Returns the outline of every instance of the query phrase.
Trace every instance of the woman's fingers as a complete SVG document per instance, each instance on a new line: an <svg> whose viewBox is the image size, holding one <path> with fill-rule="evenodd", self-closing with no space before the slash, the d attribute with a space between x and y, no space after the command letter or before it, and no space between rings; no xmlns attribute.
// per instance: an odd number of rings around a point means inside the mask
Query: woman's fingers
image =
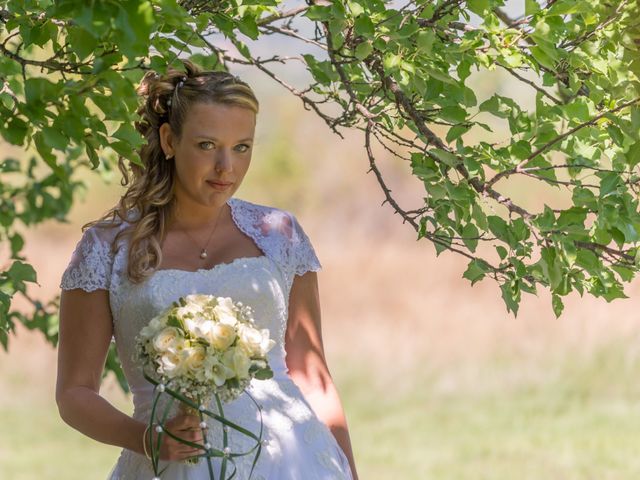
<svg viewBox="0 0 640 480"><path fill-rule="evenodd" d="M199 418L193 415L179 414L165 423L165 429L173 435L185 441L198 444L203 444L204 440ZM204 449L193 447L173 438L166 434L162 439L161 458L168 460L182 460L204 453Z"/></svg>

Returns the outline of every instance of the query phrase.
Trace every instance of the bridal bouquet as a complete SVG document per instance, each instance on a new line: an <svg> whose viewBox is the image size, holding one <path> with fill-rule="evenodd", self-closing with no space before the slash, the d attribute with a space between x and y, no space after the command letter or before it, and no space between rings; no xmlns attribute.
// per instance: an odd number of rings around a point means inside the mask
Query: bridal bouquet
<svg viewBox="0 0 640 480"><path fill-rule="evenodd" d="M149 426L153 428L156 408L161 394L166 393L182 402L187 410L200 416L205 442L203 446L176 437L162 427L162 421L154 427L159 434L157 445L151 445L151 457L156 476L157 472L159 444L162 434L167 434L186 444L203 449L204 453L186 462L196 464L201 456L207 458L212 475L210 457L223 456L221 478L225 479L226 462L234 457L248 454L255 450L259 456L262 432L257 436L223 417L222 404L235 399L244 392L252 379L269 379L273 374L266 356L275 343L270 337L269 329L259 329L255 324L252 308L230 298L201 294L193 294L180 298L170 306L152 319L140 332L136 338L136 360L141 364L145 378L157 387ZM256 446L244 453L231 453L227 443L226 428L232 428L256 440ZM205 415L216 419L224 424L223 449L214 449L206 439L206 428ZM214 396L218 412L211 412L205 407Z"/></svg>

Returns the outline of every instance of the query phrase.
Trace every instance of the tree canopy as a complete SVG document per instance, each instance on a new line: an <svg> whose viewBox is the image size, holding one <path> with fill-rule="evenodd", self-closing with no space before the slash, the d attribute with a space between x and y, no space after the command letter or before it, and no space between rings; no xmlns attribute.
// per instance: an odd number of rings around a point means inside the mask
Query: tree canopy
<svg viewBox="0 0 640 480"><path fill-rule="evenodd" d="M0 0L0 136L8 143L24 149L27 161L4 157L0 166L0 239L10 244L10 258L0 273L0 341L6 349L16 322L41 331L54 345L57 341L57 297L46 302L29 297L26 284L37 281L36 272L23 255L25 229L49 219L63 221L83 184L74 178L80 168L110 172L118 156L139 163L136 151L143 141L133 126L138 100L134 87L148 69L160 72L188 57L208 69L231 70L238 64L258 69L318 115L337 136L345 129L361 130L370 167L384 193L386 203L422 238L434 243L437 253L452 251L469 259L464 276L473 284L488 276L499 284L506 307L516 315L523 293L536 293L538 285L551 291L553 311L560 316L564 297L574 290L611 300L625 296L623 285L633 279L640 265L638 195L640 152L640 6L632 0L524 0L524 14L511 19L502 0L419 0L400 2L374 0L283 2L277 1L121 0L78 2L71 0ZM412 173L424 186L424 196L419 205L402 206L388 186L374 151L375 144L408 163ZM506 71L532 96L532 109L498 92L480 103L468 83L473 72ZM533 212L510 192L509 184L520 177L553 189L567 200L561 205L548 204ZM251 44L272 34L299 45L300 55L262 58L253 54ZM273 67L302 59L313 80L304 90L290 85ZM509 136L503 142L472 141L493 129L479 118L494 116L508 126ZM24 295L33 307L31 312L18 312L10 306L15 295ZM107 364L126 386L112 348Z"/></svg>

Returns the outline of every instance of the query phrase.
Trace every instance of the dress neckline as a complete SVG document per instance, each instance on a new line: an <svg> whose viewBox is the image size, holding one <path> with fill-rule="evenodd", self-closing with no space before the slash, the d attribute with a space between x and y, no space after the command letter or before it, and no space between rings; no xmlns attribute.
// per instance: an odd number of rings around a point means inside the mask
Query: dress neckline
<svg viewBox="0 0 640 480"><path fill-rule="evenodd" d="M253 261L260 261L264 259L268 259L267 255L262 255L237 257L230 261L226 262L221 262L216 264L209 268L199 268L195 270L187 270L183 269L171 268L158 269L154 271L154 275L160 272L168 272L189 274L190 273L210 273L233 265L237 263Z"/></svg>
<svg viewBox="0 0 640 480"><path fill-rule="evenodd" d="M199 268L195 270L190 270L174 268L155 269L154 275L159 272L188 273L208 273L216 271L222 268L228 267L241 262L245 262L253 260L260 260L268 258L264 251L251 235L242 227L237 217L237 213L235 209L239 200L234 197L230 197L225 203L229 205L232 219L238 229L247 236L251 238L259 249L262 251L262 255L246 256L237 257L227 262L220 262L208 268Z"/></svg>

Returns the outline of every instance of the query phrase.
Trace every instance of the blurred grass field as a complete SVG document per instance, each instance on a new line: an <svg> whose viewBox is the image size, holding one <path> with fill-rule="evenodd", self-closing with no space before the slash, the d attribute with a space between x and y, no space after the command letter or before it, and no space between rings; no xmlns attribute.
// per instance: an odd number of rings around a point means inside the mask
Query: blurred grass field
<svg viewBox="0 0 640 480"><path fill-rule="evenodd" d="M334 359L333 370L349 419L361 479L379 480L392 478L454 480L480 479L495 480L576 480L580 479L617 480L639 478L640 466L637 450L640 429L639 386L634 380L640 373L640 362L637 356L631 356L629 343L620 341L601 347L586 359L575 353L566 355L560 363L542 360L538 368L546 373L539 378L513 379L527 367L518 365L517 359L496 359L463 371L432 371L428 367L399 371L395 380L411 383L409 387L394 389L394 376L386 374L388 382L380 383L364 363L352 358ZM50 397L32 391L14 367L8 376L6 365L3 369L3 400L0 406L3 434L0 438L0 478L22 480L105 478L117 456L118 449L97 443L85 438L62 423ZM108 381L107 397L126 412L129 404ZM460 376L454 388L446 383L451 374ZM489 379L490 387L484 386L484 379Z"/></svg>

